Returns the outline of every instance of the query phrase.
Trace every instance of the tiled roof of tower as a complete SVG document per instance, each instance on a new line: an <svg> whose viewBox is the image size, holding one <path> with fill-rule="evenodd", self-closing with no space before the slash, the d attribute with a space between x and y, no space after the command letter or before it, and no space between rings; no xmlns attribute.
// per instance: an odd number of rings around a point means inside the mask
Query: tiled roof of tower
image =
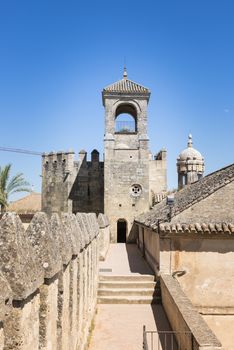
<svg viewBox="0 0 234 350"><path fill-rule="evenodd" d="M149 89L130 80L124 78L110 85L103 89L104 92L108 92L127 93L143 93L147 94L150 92Z"/></svg>
<svg viewBox="0 0 234 350"><path fill-rule="evenodd" d="M143 86L128 79L127 78L127 71L125 66L124 69L123 79L120 80L110 85L103 89L103 92L123 93L139 93L148 94L150 93L149 89Z"/></svg>
<svg viewBox="0 0 234 350"><path fill-rule="evenodd" d="M176 217L180 213L190 207L194 204L200 201L209 196L216 191L222 187L234 181L234 164L231 165L209 174L198 181L190 185L186 186L181 190L175 193L174 200L174 204L172 210L172 218ZM165 199L153 207L153 209L146 213L142 214L135 219L136 222L152 228L153 229L157 229L159 219L161 223L162 222L167 222L170 211L169 207L166 203L166 199ZM219 219L214 217L214 221L215 220Z"/></svg>

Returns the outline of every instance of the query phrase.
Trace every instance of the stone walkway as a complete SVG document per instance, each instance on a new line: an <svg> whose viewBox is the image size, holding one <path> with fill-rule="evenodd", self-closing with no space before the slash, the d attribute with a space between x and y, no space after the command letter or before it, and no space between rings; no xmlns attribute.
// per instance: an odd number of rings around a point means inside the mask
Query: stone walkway
<svg viewBox="0 0 234 350"><path fill-rule="evenodd" d="M141 304L98 304L97 313L95 317L94 329L91 338L89 350L133 350L142 349L143 335L143 325L146 325L146 330L171 330L162 306L161 305ZM106 260L100 263L101 274L126 275L138 274L136 275L153 274L149 267L141 256L136 246L137 245L111 244ZM163 345L158 349L168 350Z"/></svg>
<svg viewBox="0 0 234 350"><path fill-rule="evenodd" d="M105 261L99 263L99 267L101 272L99 273L110 275L110 274L115 275L148 274L154 275L152 271L146 262L141 255L136 245L134 244L129 244L120 243L116 244L111 244Z"/></svg>

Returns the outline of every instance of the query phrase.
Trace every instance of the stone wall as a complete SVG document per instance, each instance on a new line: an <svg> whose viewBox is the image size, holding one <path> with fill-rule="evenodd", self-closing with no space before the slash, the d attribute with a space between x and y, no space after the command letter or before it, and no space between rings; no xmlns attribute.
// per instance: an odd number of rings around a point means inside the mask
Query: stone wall
<svg viewBox="0 0 234 350"><path fill-rule="evenodd" d="M166 151L167 150L163 149L156 155L154 160L149 160L149 186L150 200L150 204L151 206L155 204L157 202L155 197L162 194L166 193L167 189L167 168Z"/></svg>
<svg viewBox="0 0 234 350"><path fill-rule="evenodd" d="M83 212L93 212L98 214L104 211L104 163L99 160L99 151L93 150L91 154L91 161L87 161L87 152L82 150L79 154L79 160L75 162L75 156L74 152L62 152L43 154L42 161L42 210L49 214L56 212L68 212L72 213Z"/></svg>
<svg viewBox="0 0 234 350"><path fill-rule="evenodd" d="M52 152L47 154L43 154L42 159L42 207L41 205L42 210L48 214L55 212L72 212L72 201L68 198L76 175L74 171L74 157L75 155L73 151L68 152Z"/></svg>
<svg viewBox="0 0 234 350"><path fill-rule="evenodd" d="M100 230L99 239L99 260L103 261L106 257L106 255L108 251L110 243L110 236L109 221L106 215L100 213L98 217L98 221Z"/></svg>
<svg viewBox="0 0 234 350"><path fill-rule="evenodd" d="M171 275L161 275L160 280L162 303L173 331L177 332L176 337L181 349L186 350L214 350L223 349L220 343L199 314L195 309L190 301L183 292L178 282Z"/></svg>
<svg viewBox="0 0 234 350"><path fill-rule="evenodd" d="M222 344L227 350L232 349L233 335L229 330L233 329L234 325L234 271L233 267L234 255L234 241L232 232L216 231L212 234L211 232L194 233L189 231L185 232L171 232L167 233L164 231L159 234L149 228L139 225L138 232L138 245L143 254L157 276L164 274L174 275L177 279L180 285L181 289L191 301L194 307L207 322ZM161 229L163 224L159 224Z"/></svg>
<svg viewBox="0 0 234 350"><path fill-rule="evenodd" d="M38 349L69 350L84 349L87 343L90 328L95 311L97 295L99 248L99 226L95 214L87 214L79 213L75 215L66 213L60 216L53 214L49 219L45 213L36 213L26 231L19 217L13 213L6 213L0 221L0 262L1 266L0 277L0 349L9 350L34 350Z"/></svg>
<svg viewBox="0 0 234 350"><path fill-rule="evenodd" d="M139 228L138 239L138 246L141 251L143 255L154 272L156 276L158 275L159 271L159 259L160 255L159 242L159 236L149 229L140 226Z"/></svg>
<svg viewBox="0 0 234 350"><path fill-rule="evenodd" d="M87 161L86 157L86 153L80 153L80 157L79 162L75 163L77 167L76 174L77 172L76 178L72 187L69 197L72 201L72 213L83 212L94 212L97 214L104 212L104 163L101 161L99 161L99 154L97 150L93 150L91 154L91 161Z"/></svg>

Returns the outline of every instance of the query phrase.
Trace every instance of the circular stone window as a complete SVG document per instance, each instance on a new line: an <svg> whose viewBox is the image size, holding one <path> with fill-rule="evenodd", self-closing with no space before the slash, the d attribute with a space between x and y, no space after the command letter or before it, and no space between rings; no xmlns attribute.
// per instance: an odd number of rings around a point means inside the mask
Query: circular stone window
<svg viewBox="0 0 234 350"><path fill-rule="evenodd" d="M139 184L135 184L131 186L131 190L130 191L131 195L133 195L135 197L140 196L142 191L142 189L140 185Z"/></svg>

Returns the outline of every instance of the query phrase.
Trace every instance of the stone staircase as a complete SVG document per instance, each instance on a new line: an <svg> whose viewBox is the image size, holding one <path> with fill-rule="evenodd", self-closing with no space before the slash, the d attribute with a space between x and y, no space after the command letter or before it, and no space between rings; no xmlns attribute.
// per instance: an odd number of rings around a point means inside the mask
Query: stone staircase
<svg viewBox="0 0 234 350"><path fill-rule="evenodd" d="M124 275L120 276L112 275L99 275L98 301L99 304L153 304L160 303L161 301L160 289L158 285L155 281L154 276L150 275Z"/></svg>

